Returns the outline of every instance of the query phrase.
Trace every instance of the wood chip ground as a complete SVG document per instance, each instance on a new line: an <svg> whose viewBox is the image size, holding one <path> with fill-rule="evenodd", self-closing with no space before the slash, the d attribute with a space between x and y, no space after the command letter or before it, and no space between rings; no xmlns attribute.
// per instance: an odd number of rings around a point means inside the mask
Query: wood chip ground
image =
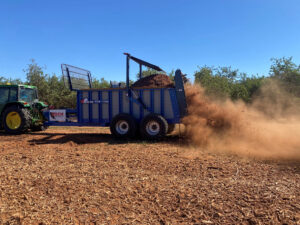
<svg viewBox="0 0 300 225"><path fill-rule="evenodd" d="M244 159L233 156L215 155L190 146L178 137L170 136L160 142L130 141L116 141L110 135L108 129L98 128L73 128L52 128L40 133L32 133L16 136L11 136L0 133L0 224L165 224L300 224L300 163L267 162Z"/></svg>

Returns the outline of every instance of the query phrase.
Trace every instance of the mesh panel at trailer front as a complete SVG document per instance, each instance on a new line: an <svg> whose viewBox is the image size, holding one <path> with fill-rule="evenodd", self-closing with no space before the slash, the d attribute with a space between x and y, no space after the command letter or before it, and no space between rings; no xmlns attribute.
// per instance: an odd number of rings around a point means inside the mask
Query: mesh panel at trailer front
<svg viewBox="0 0 300 225"><path fill-rule="evenodd" d="M90 71L73 66L65 64L62 64L61 66L63 78L65 86L69 88L71 90L77 90L93 88L91 86L91 75Z"/></svg>

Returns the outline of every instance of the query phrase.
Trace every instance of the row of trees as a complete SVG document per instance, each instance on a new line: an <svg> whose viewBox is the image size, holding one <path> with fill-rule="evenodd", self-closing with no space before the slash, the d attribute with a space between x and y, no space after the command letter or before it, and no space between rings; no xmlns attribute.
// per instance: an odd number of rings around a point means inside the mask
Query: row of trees
<svg viewBox="0 0 300 225"><path fill-rule="evenodd" d="M261 92L261 87L268 85L268 83L275 81L281 89L293 96L300 98L300 65L296 65L292 60L292 57L288 58L271 59L272 62L268 76L250 76L245 73L240 72L230 67L213 67L207 66L199 67L194 75L195 79L195 83L200 83L205 89L208 95L219 98L226 98L230 97L232 100L236 100L240 99L246 102L252 102L255 97Z"/></svg>
<svg viewBox="0 0 300 225"><path fill-rule="evenodd" d="M198 68L194 75L194 83L200 83L205 89L208 95L219 98L230 98L233 100L238 100L240 99L246 102L251 102L260 90L262 86L271 80L275 80L289 93L299 98L300 98L300 65L296 65L291 58L272 59L272 63L270 68L270 72L268 76L250 76L230 67L223 67L203 66ZM40 67L33 59L25 71L26 75L26 81L23 82L19 79L8 79L0 76L0 84L10 83L15 84L23 83L30 84L38 87L39 93L39 98L44 101L57 108L64 108L62 107L73 108L76 104L76 94L65 87L63 78L61 76L45 74L42 67ZM109 82L103 78L99 79L93 79L92 84L94 88L105 88L110 86ZM156 71L149 69L142 72L144 77L156 73ZM174 69L168 75L173 81L174 75Z"/></svg>

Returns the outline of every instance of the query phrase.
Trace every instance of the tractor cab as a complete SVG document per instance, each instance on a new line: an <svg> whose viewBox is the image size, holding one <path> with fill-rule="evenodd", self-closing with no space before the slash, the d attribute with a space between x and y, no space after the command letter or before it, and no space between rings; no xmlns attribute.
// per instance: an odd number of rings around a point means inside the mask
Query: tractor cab
<svg viewBox="0 0 300 225"><path fill-rule="evenodd" d="M30 103L32 103L39 99L38 98L37 88L32 86L19 86L19 90L18 101L22 101Z"/></svg>
<svg viewBox="0 0 300 225"><path fill-rule="evenodd" d="M32 103L39 98L38 97L37 89L35 86L25 85L12 85L9 84L5 85L0 85L0 105L4 105L9 102L15 102L13 101L19 102L17 101L22 102Z"/></svg>
<svg viewBox="0 0 300 225"><path fill-rule="evenodd" d="M5 85L0 85L0 129L4 129L8 133L21 133L26 131L29 129L35 130L39 130L43 129L43 125L44 119L41 110L47 107L47 105L39 101L38 98L37 88L35 86L25 85L12 85L9 84Z"/></svg>

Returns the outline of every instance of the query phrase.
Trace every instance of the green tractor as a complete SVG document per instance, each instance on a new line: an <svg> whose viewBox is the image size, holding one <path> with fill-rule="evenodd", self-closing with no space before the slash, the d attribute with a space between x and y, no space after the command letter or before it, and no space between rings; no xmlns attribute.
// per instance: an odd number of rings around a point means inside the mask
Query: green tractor
<svg viewBox="0 0 300 225"><path fill-rule="evenodd" d="M38 98L37 88L35 86L25 85L12 85L9 84L5 85L0 85L0 129L5 131L7 133L14 134L18 134L26 132L30 129L33 131L41 131L47 128L43 126L44 118L42 110L48 106L44 103L39 101Z"/></svg>

